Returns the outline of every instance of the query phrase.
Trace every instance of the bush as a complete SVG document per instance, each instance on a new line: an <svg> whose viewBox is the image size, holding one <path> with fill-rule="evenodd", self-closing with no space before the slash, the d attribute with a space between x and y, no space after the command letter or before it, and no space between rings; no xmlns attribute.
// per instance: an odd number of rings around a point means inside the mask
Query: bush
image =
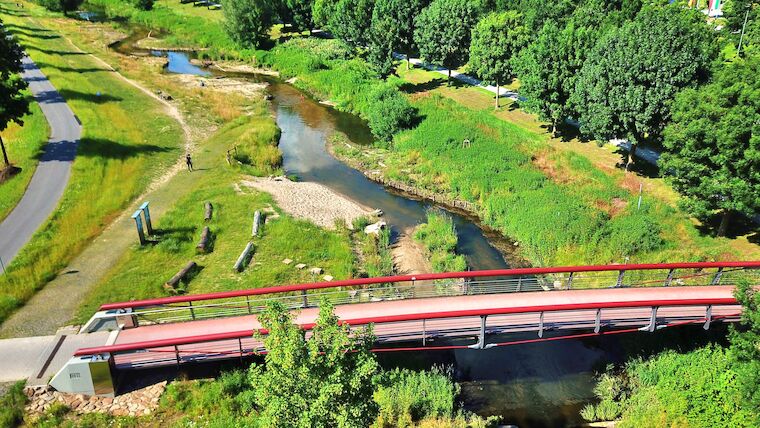
<svg viewBox="0 0 760 428"><path fill-rule="evenodd" d="M153 9L154 4L154 0L136 0L135 2L135 6L139 9L144 11L148 11Z"/></svg>
<svg viewBox="0 0 760 428"><path fill-rule="evenodd" d="M427 213L427 223L418 226L413 236L414 239L422 244L425 248L432 266L433 272L457 272L466 270L467 266L465 258L461 255L455 253L458 240L455 227L452 218L447 214L443 212L435 210L429 210Z"/></svg>
<svg viewBox="0 0 760 428"><path fill-rule="evenodd" d="M451 378L451 371L435 367L430 371L417 372L405 369L396 369L382 374L380 384L373 397L381 409L375 426L382 427L402 427L413 426L418 422L427 418L439 418L450 419L455 416L455 409L456 399L460 391L459 387Z"/></svg>
<svg viewBox="0 0 760 428"><path fill-rule="evenodd" d="M14 384L4 396L0 397L0 427L11 427L19 425L23 421L24 411L24 407L27 401L27 397L23 391L25 383L21 381Z"/></svg>
<svg viewBox="0 0 760 428"><path fill-rule="evenodd" d="M374 89L369 97L369 103L366 115L373 135L382 141L390 141L397 132L410 126L414 119L415 113L415 109L410 105L408 100L393 86L384 85Z"/></svg>

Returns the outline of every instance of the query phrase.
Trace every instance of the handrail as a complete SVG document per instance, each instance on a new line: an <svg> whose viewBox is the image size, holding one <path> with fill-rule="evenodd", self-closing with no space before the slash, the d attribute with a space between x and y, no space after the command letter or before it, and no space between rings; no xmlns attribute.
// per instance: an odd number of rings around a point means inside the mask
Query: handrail
<svg viewBox="0 0 760 428"><path fill-rule="evenodd" d="M353 326L367 325L373 323L387 323L436 319L526 313L552 312L605 309L655 307L726 305L738 304L737 299L732 298L707 298L625 301L573 303L481 309L475 309L394 315L340 320L341 323ZM84 348L77 350L73 355L82 356L142 350L156 348L252 337L254 329L240 331L209 334L157 340L137 342L126 344ZM314 323L301 324L301 327L308 330L314 327ZM267 330L259 328L258 333L266 334Z"/></svg>
<svg viewBox="0 0 760 428"><path fill-rule="evenodd" d="M175 296L104 304L99 307L101 311L164 305L175 303L185 303L199 301L302 291L349 286L356 286L396 282L405 282L449 279L528 275L589 272L646 270L682 269L728 268L760 268L760 261L740 261L736 262L699 262L601 265L506 269L408 275L353 279L326 282L304 283L299 284L222 292Z"/></svg>

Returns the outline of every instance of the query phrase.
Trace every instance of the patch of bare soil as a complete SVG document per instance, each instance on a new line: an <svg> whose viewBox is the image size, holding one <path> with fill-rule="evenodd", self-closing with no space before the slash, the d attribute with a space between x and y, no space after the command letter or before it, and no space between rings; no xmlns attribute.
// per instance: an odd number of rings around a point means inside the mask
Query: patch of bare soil
<svg viewBox="0 0 760 428"><path fill-rule="evenodd" d="M254 177L248 177L239 184L248 187L271 194L279 207L292 216L311 221L319 226L329 229L334 229L337 220L344 220L349 227L354 219L365 216L370 215L371 210L321 184L309 182L293 182L283 177L268 178Z"/></svg>
<svg viewBox="0 0 760 428"><path fill-rule="evenodd" d="M209 66L224 72L257 74L266 75L278 77L280 75L277 71L256 67L249 64L225 61L211 62L207 62L195 59L191 61L194 65Z"/></svg>
<svg viewBox="0 0 760 428"><path fill-rule="evenodd" d="M395 271L399 274L419 274L432 272L432 267L426 256L425 250L420 244L413 240L412 236L413 230L408 228L405 233L401 234L391 248L392 257Z"/></svg>

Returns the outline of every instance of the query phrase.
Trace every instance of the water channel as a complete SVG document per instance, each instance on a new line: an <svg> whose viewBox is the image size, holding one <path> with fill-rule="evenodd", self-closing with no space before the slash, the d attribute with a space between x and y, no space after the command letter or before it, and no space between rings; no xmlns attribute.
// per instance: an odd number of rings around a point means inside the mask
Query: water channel
<svg viewBox="0 0 760 428"><path fill-rule="evenodd" d="M726 333L716 329L706 333L698 328L684 328L653 335L647 333L539 343L482 350L464 350L417 353L383 354L380 362L387 367L429 368L436 365L453 367L456 379L462 386L465 408L482 415L502 415L504 424L525 427L560 427L581 424L580 409L593 400L594 373L608 364L622 362L643 350L648 353L676 346L688 348L710 340L719 340ZM328 153L326 143L333 133L342 132L355 144L369 144L372 140L368 127L359 117L337 111L316 101L292 86L266 76L236 74L234 78L246 78L269 83L267 91L272 95L277 124L282 130L280 144L285 170L302 180L321 183L369 207L383 209L386 221L397 231L406 230L424 221L426 211L432 204L402 195L368 179L361 173L343 164ZM488 241L499 237L481 229L473 219L459 213L451 213L456 225L459 243L456 251L466 256L471 269L493 269L507 267L504 256ZM143 50L142 54L168 57L166 72L211 76L211 72L192 64L186 53ZM114 47L117 51L135 53L129 45L141 37L132 36ZM534 338L536 333L526 333L523 338Z"/></svg>

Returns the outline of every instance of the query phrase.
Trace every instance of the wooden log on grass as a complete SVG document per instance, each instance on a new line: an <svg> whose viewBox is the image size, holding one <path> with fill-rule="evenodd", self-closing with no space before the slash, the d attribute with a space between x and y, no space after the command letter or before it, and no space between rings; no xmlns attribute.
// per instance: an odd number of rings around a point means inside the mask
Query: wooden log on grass
<svg viewBox="0 0 760 428"><path fill-rule="evenodd" d="M250 254L253 249L253 243L249 242L237 260L234 266L234 270L238 272L242 271L245 266Z"/></svg>
<svg viewBox="0 0 760 428"><path fill-rule="evenodd" d="M256 212L255 210L252 228L252 236L257 237L259 232L259 227L261 220L261 212L257 210Z"/></svg>
<svg viewBox="0 0 760 428"><path fill-rule="evenodd" d="M206 202L205 205L205 211L204 220L208 222L212 219L213 211L213 207L211 203L212 202Z"/></svg>
<svg viewBox="0 0 760 428"><path fill-rule="evenodd" d="M176 292L179 285L181 281L187 277L189 273L193 271L198 266L194 261L190 261L176 274L164 284L164 288L168 291L172 292Z"/></svg>
<svg viewBox="0 0 760 428"><path fill-rule="evenodd" d="M196 248L199 253L207 253L211 235L210 230L208 226L205 226L202 231L201 237L199 242Z"/></svg>

